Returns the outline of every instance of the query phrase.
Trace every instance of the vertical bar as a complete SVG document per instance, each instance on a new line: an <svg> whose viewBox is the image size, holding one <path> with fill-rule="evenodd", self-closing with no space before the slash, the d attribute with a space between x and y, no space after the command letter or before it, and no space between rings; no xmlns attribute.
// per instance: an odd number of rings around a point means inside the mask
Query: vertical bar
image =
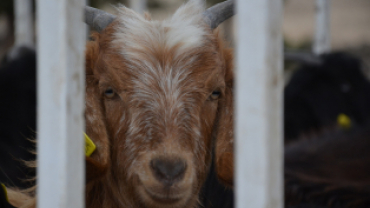
<svg viewBox="0 0 370 208"><path fill-rule="evenodd" d="M84 208L84 174L83 133L84 121L83 117L85 84L84 61L84 48L86 32L83 20L83 12L84 0L37 0L38 38L37 46L38 50L38 139L38 208Z"/></svg>
<svg viewBox="0 0 370 208"><path fill-rule="evenodd" d="M130 8L139 13L143 13L147 8L146 9L147 0L130 0L129 2Z"/></svg>
<svg viewBox="0 0 370 208"><path fill-rule="evenodd" d="M236 204L238 208L283 208L283 174L282 115L282 93L283 85L282 56L283 51L282 30L282 0L237 0L238 25L237 60L236 85L236 143L235 147L236 153Z"/></svg>
<svg viewBox="0 0 370 208"><path fill-rule="evenodd" d="M316 28L314 40L313 52L318 55L329 52L331 48L330 29L330 5L331 1L329 0L316 0Z"/></svg>
<svg viewBox="0 0 370 208"><path fill-rule="evenodd" d="M34 46L34 27L32 10L32 0L15 0L14 3L15 25L15 45L19 45Z"/></svg>
<svg viewBox="0 0 370 208"><path fill-rule="evenodd" d="M85 23L86 33L86 40L89 40L90 36L90 26L86 24ZM86 6L90 6L90 0L85 0L85 4Z"/></svg>

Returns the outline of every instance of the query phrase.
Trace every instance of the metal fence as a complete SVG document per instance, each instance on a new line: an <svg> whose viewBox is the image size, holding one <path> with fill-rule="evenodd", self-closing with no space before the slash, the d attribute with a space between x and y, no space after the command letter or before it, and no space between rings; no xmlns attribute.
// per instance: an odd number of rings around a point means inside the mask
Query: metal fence
<svg viewBox="0 0 370 208"><path fill-rule="evenodd" d="M258 208L274 207L279 208L283 207L282 162L282 93L283 84L282 57L283 52L282 43L282 1L270 0L239 0L237 6L239 38L236 42L237 51L236 78L236 127L236 176L235 186L236 194L236 207L241 208L249 207Z"/></svg>
<svg viewBox="0 0 370 208"><path fill-rule="evenodd" d="M84 0L70 0L66 1L54 0L37 0L37 29L38 39L37 43L38 63L37 77L38 111L37 131L38 147L38 184L37 188L39 208L74 208L84 207L84 171L84 141L83 137L84 123L84 104L85 83L84 60L84 48L86 37L86 28L83 22Z"/></svg>

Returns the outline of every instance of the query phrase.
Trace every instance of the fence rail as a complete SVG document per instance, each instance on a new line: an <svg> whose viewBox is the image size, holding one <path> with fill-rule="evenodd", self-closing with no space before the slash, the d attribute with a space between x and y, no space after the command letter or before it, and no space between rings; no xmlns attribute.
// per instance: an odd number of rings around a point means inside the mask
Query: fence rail
<svg viewBox="0 0 370 208"><path fill-rule="evenodd" d="M236 143L235 147L236 153L236 179L235 184L237 208L251 207L256 208L266 208L270 207L279 208L283 207L282 163L283 159L282 150L282 94L283 84L282 57L283 53L282 42L282 1L272 0L239 0L237 5L238 21L237 59L236 82L236 107L235 111L236 119Z"/></svg>
<svg viewBox="0 0 370 208"><path fill-rule="evenodd" d="M130 8L131 8L137 12L142 13L147 9L147 0L130 0L129 3Z"/></svg>
<svg viewBox="0 0 370 208"><path fill-rule="evenodd" d="M15 45L21 45L34 46L34 28L33 13L32 0L15 0L14 3L15 25Z"/></svg>
<svg viewBox="0 0 370 208"><path fill-rule="evenodd" d="M330 6L331 0L316 0L316 27L314 39L313 52L318 55L329 52L331 48L330 27Z"/></svg>
<svg viewBox="0 0 370 208"><path fill-rule="evenodd" d="M66 1L54 0L37 0L38 32L38 42L37 46L38 58L38 69L37 73L38 85L38 135L38 208L84 208L84 156L83 152L84 146L83 132L84 126L83 112L84 106L85 78L84 67L84 48L86 32L83 20L83 8L85 0L70 0Z"/></svg>

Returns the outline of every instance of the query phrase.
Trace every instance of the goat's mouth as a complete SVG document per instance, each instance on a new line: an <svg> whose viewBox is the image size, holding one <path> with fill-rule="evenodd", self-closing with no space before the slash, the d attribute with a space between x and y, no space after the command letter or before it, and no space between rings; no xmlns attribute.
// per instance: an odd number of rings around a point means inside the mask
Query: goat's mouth
<svg viewBox="0 0 370 208"><path fill-rule="evenodd" d="M185 198L187 198L182 195L183 194L171 193L170 190L161 193L157 192L154 192L147 189L145 189L145 193L150 197L150 199L159 204L165 204L169 205L181 203L184 199Z"/></svg>
<svg viewBox="0 0 370 208"><path fill-rule="evenodd" d="M143 184L140 185L142 186L137 187L140 195L143 200L146 204L151 205L148 207L158 207L163 208L167 207L176 208L184 207L189 201L191 197L191 190L186 187L179 187L175 185L175 186L170 187L159 185L149 185L147 186Z"/></svg>

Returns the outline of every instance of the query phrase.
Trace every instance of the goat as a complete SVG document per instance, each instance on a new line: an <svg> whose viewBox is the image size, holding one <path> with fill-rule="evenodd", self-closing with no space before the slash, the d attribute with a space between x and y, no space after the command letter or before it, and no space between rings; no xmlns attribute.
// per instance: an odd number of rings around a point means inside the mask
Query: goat
<svg viewBox="0 0 370 208"><path fill-rule="evenodd" d="M10 186L25 188L33 185L32 183L20 179L33 178L35 174L32 169L28 168L22 161L27 161L34 160L35 156L29 151L34 148L34 144L30 140L34 135L34 131L36 128L36 83L36 58L34 50L26 47L17 47L12 50L19 52L3 60L3 65L0 69L0 96L1 98L0 107L0 182Z"/></svg>
<svg viewBox="0 0 370 208"><path fill-rule="evenodd" d="M295 205L304 204L312 206L338 207L349 208L361 208L370 206L370 155L369 151L370 147L370 126L362 128L356 128L352 131L344 133L339 131L330 132L308 140L303 140L292 143L286 146L285 151L285 205Z"/></svg>
<svg viewBox="0 0 370 208"><path fill-rule="evenodd" d="M117 17L88 7L86 19L99 33L92 34L92 40L87 44L86 55L86 132L98 148L86 161L86 207L92 208L99 207L198 207L200 190L204 183L212 163L212 156L214 149L217 172L219 179L228 185L228 178L224 178L222 158L232 154L230 142L224 147L219 146L227 140L231 140L227 122L232 120L232 88L233 84L232 53L213 28L232 15L233 1L229 0L205 11L202 0L192 0L176 11L172 18L162 21L152 21L148 15L144 17L125 7L119 8ZM29 207L35 207L34 200ZM10 199L15 204L18 199Z"/></svg>
<svg viewBox="0 0 370 208"><path fill-rule="evenodd" d="M363 125L370 121L370 111L368 107L370 103L370 83L361 71L361 61L345 53L339 52L326 54L316 58L305 59L303 64L293 76L285 89L284 102L284 121L285 141L290 142L298 138L302 134L306 134L310 131L317 131L325 127L331 126L332 127L336 126L338 115L343 114L347 115L355 125ZM295 57L296 60L300 57Z"/></svg>

